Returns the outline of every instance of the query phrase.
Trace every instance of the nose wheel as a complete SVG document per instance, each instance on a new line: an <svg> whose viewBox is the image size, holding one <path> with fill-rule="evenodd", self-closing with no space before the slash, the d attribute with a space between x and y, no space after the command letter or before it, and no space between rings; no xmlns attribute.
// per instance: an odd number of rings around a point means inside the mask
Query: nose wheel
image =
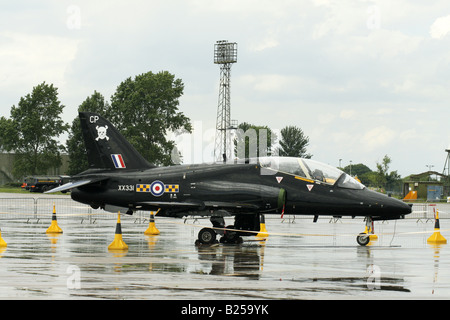
<svg viewBox="0 0 450 320"><path fill-rule="evenodd" d="M374 234L374 226L372 217L367 216L369 217L366 217L366 222L365 231L359 234L356 239L357 243L362 246L367 246L370 242L372 240L377 240L378 236Z"/></svg>
<svg viewBox="0 0 450 320"><path fill-rule="evenodd" d="M370 237L369 235L364 233L360 233L357 237L356 239L358 244L361 246L366 246L370 241Z"/></svg>

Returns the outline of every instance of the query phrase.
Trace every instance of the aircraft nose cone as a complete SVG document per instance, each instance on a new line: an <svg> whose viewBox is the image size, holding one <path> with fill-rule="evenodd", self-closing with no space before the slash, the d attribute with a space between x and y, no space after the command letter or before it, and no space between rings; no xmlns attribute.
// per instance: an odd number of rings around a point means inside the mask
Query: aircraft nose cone
<svg viewBox="0 0 450 320"><path fill-rule="evenodd" d="M412 211L412 206L400 200L391 198L389 198L393 201L389 204L392 208L392 210L399 214L410 214Z"/></svg>
<svg viewBox="0 0 450 320"><path fill-rule="evenodd" d="M385 195L374 192L370 192L370 197L372 201L373 207L377 212L377 215L387 217L394 217L406 215L411 213L412 209L410 205L400 200L393 198L389 197Z"/></svg>
<svg viewBox="0 0 450 320"><path fill-rule="evenodd" d="M384 215L394 217L398 217L406 215L411 213L412 211L412 207L408 204L400 200L394 198L386 197L386 198L382 203L382 208L384 212L383 216Z"/></svg>

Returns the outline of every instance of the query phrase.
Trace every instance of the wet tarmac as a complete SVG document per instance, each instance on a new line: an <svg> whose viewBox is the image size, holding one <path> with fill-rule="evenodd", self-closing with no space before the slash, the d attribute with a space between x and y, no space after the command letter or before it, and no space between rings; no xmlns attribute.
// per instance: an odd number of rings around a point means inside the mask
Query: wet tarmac
<svg viewBox="0 0 450 320"><path fill-rule="evenodd" d="M427 239L434 231L434 222L417 221L413 219L375 223L375 230L380 238L365 248L356 244L356 235L365 229L362 219L342 219L335 222L323 217L316 223L308 219L297 219L292 223L273 216L266 216L266 226L270 236L264 241L253 237L246 237L242 245L217 245L196 247L194 243L201 226L211 226L207 219L185 220L156 217L156 227L162 232L156 236L144 236L149 221L122 215L122 236L129 248L123 252L108 252L108 246L114 238L117 215L111 214L105 218L86 220L62 214L57 223L64 230L62 235L47 235L46 230L50 225L51 215L46 219L0 219L1 236L7 243L8 247L0 250L0 299L92 299L209 300L290 299L450 299L450 244L438 246L427 245ZM441 220L441 232L445 238L450 239L450 220Z"/></svg>

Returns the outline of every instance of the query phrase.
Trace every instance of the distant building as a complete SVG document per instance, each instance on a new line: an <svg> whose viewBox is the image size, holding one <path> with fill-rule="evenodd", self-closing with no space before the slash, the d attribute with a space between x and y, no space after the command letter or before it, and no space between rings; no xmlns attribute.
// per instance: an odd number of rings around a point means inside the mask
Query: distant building
<svg viewBox="0 0 450 320"><path fill-rule="evenodd" d="M447 197L450 196L450 188L448 182L448 176L442 174L434 171L428 171L415 175L411 175L404 180L403 189L404 196L405 198L408 194L415 193L414 197L418 200L435 201L447 200ZM432 178L433 175L436 178Z"/></svg>
<svg viewBox="0 0 450 320"><path fill-rule="evenodd" d="M14 178L12 174L15 155L14 153L0 153L0 186L10 182L21 182L23 181L18 181ZM65 154L61 155L62 159L62 165L57 168L52 168L47 172L43 172L39 174L47 175L66 175L68 171L69 167L69 156Z"/></svg>

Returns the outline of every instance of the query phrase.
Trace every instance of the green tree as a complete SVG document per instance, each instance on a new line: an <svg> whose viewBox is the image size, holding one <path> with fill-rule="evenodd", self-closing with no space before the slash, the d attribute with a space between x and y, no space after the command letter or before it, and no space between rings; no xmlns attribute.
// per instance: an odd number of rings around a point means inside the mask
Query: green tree
<svg viewBox="0 0 450 320"><path fill-rule="evenodd" d="M67 148L69 156L69 174L72 175L79 173L88 169L88 164L84 142L81 130L80 121L78 117L73 120L72 124L67 142ZM94 91L94 93L90 96L79 106L78 111L83 112L84 111L97 113L101 115L105 115L105 110L109 109L109 104L99 92Z"/></svg>
<svg viewBox="0 0 450 320"><path fill-rule="evenodd" d="M366 165L359 163L361 164L357 164L347 165L347 166L343 168L343 171L353 176L357 176L358 178L364 185L369 186L371 183L370 175L372 174L372 170L368 167Z"/></svg>
<svg viewBox="0 0 450 320"><path fill-rule="evenodd" d="M235 156L241 158L249 158L263 156L270 156L272 152L272 146L276 138L276 136L269 127L265 126L258 126L244 122L240 124L239 123L238 128L234 142L235 148Z"/></svg>
<svg viewBox="0 0 450 320"><path fill-rule="evenodd" d="M372 184L377 187L381 188L385 190L390 189L388 190L398 189L401 182L401 176L395 171L388 173L390 165L392 161L388 155L385 155L381 163L376 163L377 170L371 175Z"/></svg>
<svg viewBox="0 0 450 320"><path fill-rule="evenodd" d="M178 111L179 99L183 95L184 85L180 79L175 79L175 76L165 70L156 74L149 72L127 79L120 84L111 98L111 104L106 111L106 116L150 163L166 165L173 164L171 153L175 146L175 142L166 138L166 134L171 131L182 130L192 133L192 126L188 117Z"/></svg>
<svg viewBox="0 0 450 320"><path fill-rule="evenodd" d="M309 137L305 135L302 129L295 126L287 126L281 130L281 135L280 146L278 149L279 156L297 157L311 159L312 155L307 153L306 147L308 146L309 142Z"/></svg>
<svg viewBox="0 0 450 320"><path fill-rule="evenodd" d="M377 162L376 163L376 168L377 168L375 172L372 176L372 183L376 186L380 188L384 188L385 189L387 181L387 174L389 167L390 162L391 164L391 159L386 155L385 155L381 163Z"/></svg>
<svg viewBox="0 0 450 320"><path fill-rule="evenodd" d="M26 175L44 174L51 168L59 167L62 163L61 156L61 152L65 149L63 145L59 143L58 137L68 130L68 125L64 123L60 116L64 107L58 99L58 95L57 88L51 84L49 85L44 82L33 88L32 93L21 98L17 106L12 106L10 113L10 120L3 117L0 120L0 133L3 150L15 152L16 156L13 167L13 175L16 177L22 177Z"/></svg>
<svg viewBox="0 0 450 320"><path fill-rule="evenodd" d="M386 186L386 190L401 192L402 188L402 182L401 175L398 174L397 170L390 172L388 176L387 174L386 181L387 179Z"/></svg>

